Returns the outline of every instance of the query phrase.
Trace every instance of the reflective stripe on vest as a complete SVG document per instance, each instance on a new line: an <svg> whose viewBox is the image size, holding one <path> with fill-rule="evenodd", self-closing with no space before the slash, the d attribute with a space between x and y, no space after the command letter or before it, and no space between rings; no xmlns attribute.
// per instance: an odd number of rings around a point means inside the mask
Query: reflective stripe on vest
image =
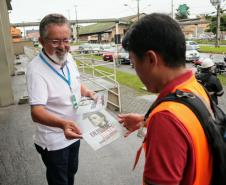
<svg viewBox="0 0 226 185"><path fill-rule="evenodd" d="M158 112L163 111L168 111L172 113L183 125L191 137L194 149L195 157L195 174L194 181L193 185L209 185L211 181L212 173L212 157L208 142L203 129L199 121L193 112L186 106L180 103L174 102L163 102L154 109L149 116L147 120L147 128L150 123L152 116ZM202 87L196 80L194 76L193 76L186 81L173 89L172 93L177 89L189 92L189 91L194 93L200 97L209 105L209 101L204 89ZM146 144L144 139L144 149L146 152Z"/></svg>

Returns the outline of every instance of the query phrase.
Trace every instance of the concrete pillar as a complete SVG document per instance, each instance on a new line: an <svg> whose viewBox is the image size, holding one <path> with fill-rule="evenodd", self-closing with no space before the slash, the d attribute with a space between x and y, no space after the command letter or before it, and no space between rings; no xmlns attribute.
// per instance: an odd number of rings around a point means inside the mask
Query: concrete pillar
<svg viewBox="0 0 226 185"><path fill-rule="evenodd" d="M6 0L0 0L0 57L0 106L7 106L13 103L13 93L11 85L11 79L10 75L14 72L13 67L14 58L12 46L12 41L10 33L9 20L8 12L6 2Z"/></svg>

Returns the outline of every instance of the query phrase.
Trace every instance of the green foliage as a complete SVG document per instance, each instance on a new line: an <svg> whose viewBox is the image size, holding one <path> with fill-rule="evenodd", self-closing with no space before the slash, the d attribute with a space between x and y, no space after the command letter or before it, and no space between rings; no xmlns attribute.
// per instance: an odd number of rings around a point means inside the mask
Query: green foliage
<svg viewBox="0 0 226 185"><path fill-rule="evenodd" d="M177 10L177 13L174 15L176 15L176 19L179 20L183 19L187 19L190 14L189 11L189 6L188 8L187 4L183 4L179 5L179 6Z"/></svg>
<svg viewBox="0 0 226 185"><path fill-rule="evenodd" d="M217 25L216 27L217 23L216 24L217 20L216 16L206 16L207 20L210 20L210 23L208 29L205 31L210 32L214 32L212 33L216 34L216 29ZM222 15L221 14L220 23L220 30L222 31L226 31L226 14Z"/></svg>

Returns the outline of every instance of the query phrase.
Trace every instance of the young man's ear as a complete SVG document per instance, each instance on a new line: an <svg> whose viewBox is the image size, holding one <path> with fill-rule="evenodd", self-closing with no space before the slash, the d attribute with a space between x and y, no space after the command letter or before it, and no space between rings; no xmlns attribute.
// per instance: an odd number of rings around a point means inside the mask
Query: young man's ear
<svg viewBox="0 0 226 185"><path fill-rule="evenodd" d="M158 57L157 53L152 50L148 50L146 53L146 58L147 56L148 62L152 65L156 65L158 61Z"/></svg>

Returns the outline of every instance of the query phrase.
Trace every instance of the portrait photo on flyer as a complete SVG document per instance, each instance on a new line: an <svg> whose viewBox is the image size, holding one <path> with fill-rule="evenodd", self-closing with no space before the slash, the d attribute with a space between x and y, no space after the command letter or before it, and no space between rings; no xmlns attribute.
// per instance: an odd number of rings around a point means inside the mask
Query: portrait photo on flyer
<svg viewBox="0 0 226 185"><path fill-rule="evenodd" d="M82 126L83 133L83 139L95 150L102 148L102 147L107 145L114 141L120 137L122 132L120 124L118 122L110 113L103 109L103 110L93 112L85 113L83 116L83 128Z"/></svg>

